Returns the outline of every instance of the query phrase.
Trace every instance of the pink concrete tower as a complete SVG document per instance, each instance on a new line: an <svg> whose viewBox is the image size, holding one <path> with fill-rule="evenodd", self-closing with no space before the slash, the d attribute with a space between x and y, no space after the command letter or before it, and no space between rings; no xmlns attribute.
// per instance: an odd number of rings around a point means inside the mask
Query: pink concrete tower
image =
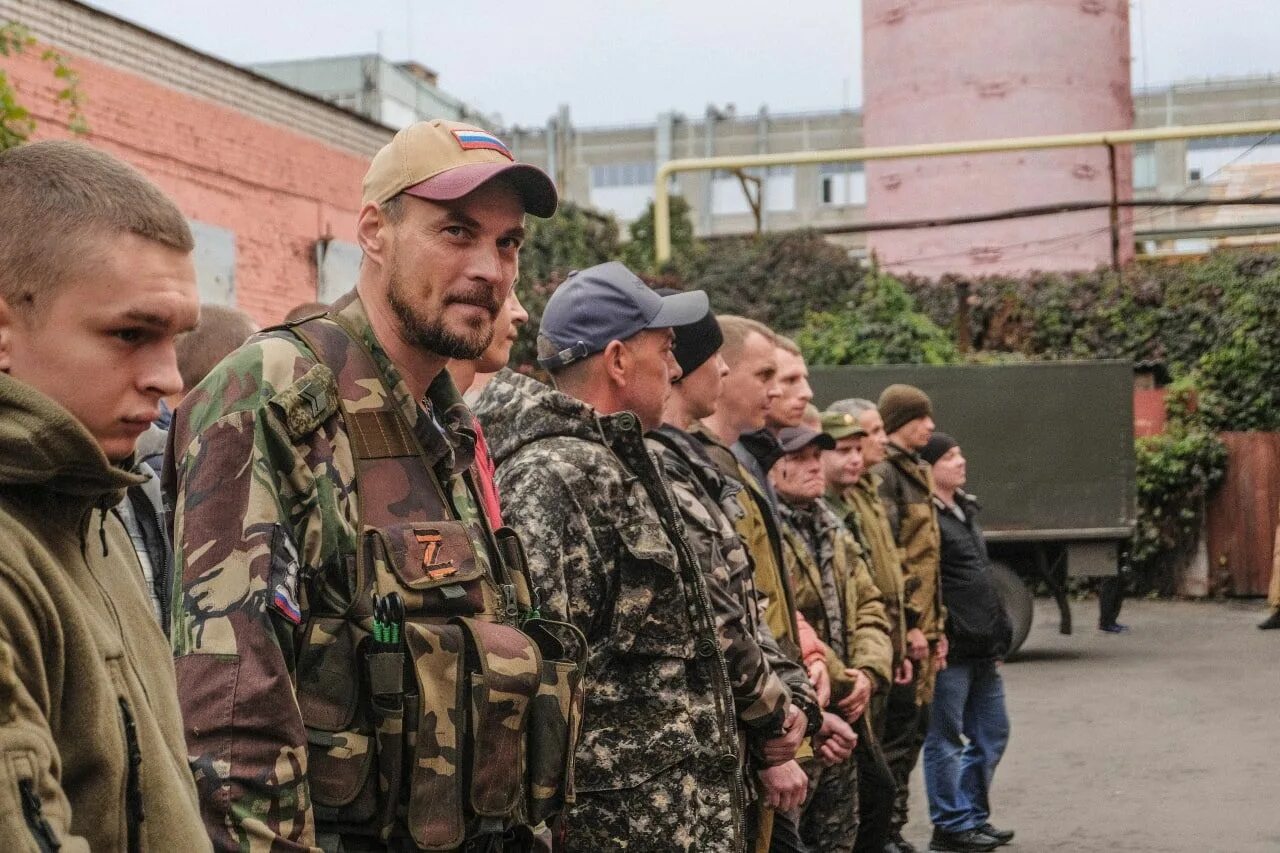
<svg viewBox="0 0 1280 853"><path fill-rule="evenodd" d="M877 146L1128 129L1133 123L1128 0L863 0L864 139L867 146ZM870 221L965 215L1069 201L1107 201L1112 193L1105 147L868 162L867 166L867 213ZM911 231L872 232L868 245L888 271L934 277L947 273L974 275L1091 268L1111 261L1108 210ZM1116 156L1120 199L1132 197L1132 152L1122 146ZM1132 219L1122 210L1121 261L1132 257Z"/></svg>

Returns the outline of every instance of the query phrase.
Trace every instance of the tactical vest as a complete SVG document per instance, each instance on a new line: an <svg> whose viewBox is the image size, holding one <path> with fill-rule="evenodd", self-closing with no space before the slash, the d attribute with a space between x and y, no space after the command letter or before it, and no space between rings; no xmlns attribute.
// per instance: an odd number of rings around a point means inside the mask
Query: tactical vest
<svg viewBox="0 0 1280 853"><path fill-rule="evenodd" d="M310 612L296 660L297 697L309 744L307 773L318 832L432 850L528 850L533 826L556 818L573 799L572 763L582 711L581 662L568 659L557 633L576 628L538 619L532 606L524 553L517 535L507 527L491 533L478 501L483 542L461 521L457 503L441 485L367 347L337 319L326 314L288 326L336 376L341 416L354 462L359 539L343 570L308 589ZM464 485L475 496L469 474Z"/></svg>

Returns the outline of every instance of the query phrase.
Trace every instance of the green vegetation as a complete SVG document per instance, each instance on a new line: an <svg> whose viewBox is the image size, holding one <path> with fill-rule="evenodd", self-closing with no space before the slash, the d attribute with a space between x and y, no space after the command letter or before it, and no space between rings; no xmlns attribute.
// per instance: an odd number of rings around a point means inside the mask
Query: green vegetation
<svg viewBox="0 0 1280 853"><path fill-rule="evenodd" d="M0 150L15 147L27 141L36 128L36 122L29 109L20 102L16 91L4 70L0 68ZM56 97L65 106L69 130L76 134L86 133L88 128L82 111L83 96L80 89L78 76L61 54L48 47L40 53L41 60L51 68L54 77L61 85ZM7 58L35 50L38 46L35 39L23 25L13 22L0 24L0 57Z"/></svg>

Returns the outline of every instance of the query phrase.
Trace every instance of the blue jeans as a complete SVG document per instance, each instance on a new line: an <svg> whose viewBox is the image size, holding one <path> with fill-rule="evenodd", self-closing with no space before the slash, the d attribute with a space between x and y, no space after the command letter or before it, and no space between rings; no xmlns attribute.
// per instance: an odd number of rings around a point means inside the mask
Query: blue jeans
<svg viewBox="0 0 1280 853"><path fill-rule="evenodd" d="M931 820L935 827L946 832L961 832L979 827L988 821L990 813L988 793L993 774L1007 744L1010 728L1005 706L1003 682L994 661L958 661L938 674L928 730L923 749L924 772Z"/></svg>

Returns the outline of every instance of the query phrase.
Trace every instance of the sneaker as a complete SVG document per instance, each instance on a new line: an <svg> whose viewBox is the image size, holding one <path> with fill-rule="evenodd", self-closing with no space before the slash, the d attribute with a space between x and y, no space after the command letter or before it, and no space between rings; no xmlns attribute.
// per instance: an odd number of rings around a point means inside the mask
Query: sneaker
<svg viewBox="0 0 1280 853"><path fill-rule="evenodd" d="M918 849L910 842L903 837L900 830L892 835L886 847L886 853L918 853Z"/></svg>
<svg viewBox="0 0 1280 853"><path fill-rule="evenodd" d="M1009 843L1015 837L1015 832L1011 830L1000 829L988 822L977 828L983 833L999 841L1001 845Z"/></svg>
<svg viewBox="0 0 1280 853"><path fill-rule="evenodd" d="M1258 629L1265 630L1280 629L1280 608L1273 610L1267 619L1258 625Z"/></svg>
<svg viewBox="0 0 1280 853"><path fill-rule="evenodd" d="M1099 625L1099 630L1106 633L1117 634L1128 633L1130 630L1129 626L1119 623L1111 623L1106 625Z"/></svg>
<svg viewBox="0 0 1280 853"><path fill-rule="evenodd" d="M972 829L954 833L945 831L935 828L929 846L929 851L942 851L946 853L987 853L994 850L1001 845L1001 842L978 829Z"/></svg>

